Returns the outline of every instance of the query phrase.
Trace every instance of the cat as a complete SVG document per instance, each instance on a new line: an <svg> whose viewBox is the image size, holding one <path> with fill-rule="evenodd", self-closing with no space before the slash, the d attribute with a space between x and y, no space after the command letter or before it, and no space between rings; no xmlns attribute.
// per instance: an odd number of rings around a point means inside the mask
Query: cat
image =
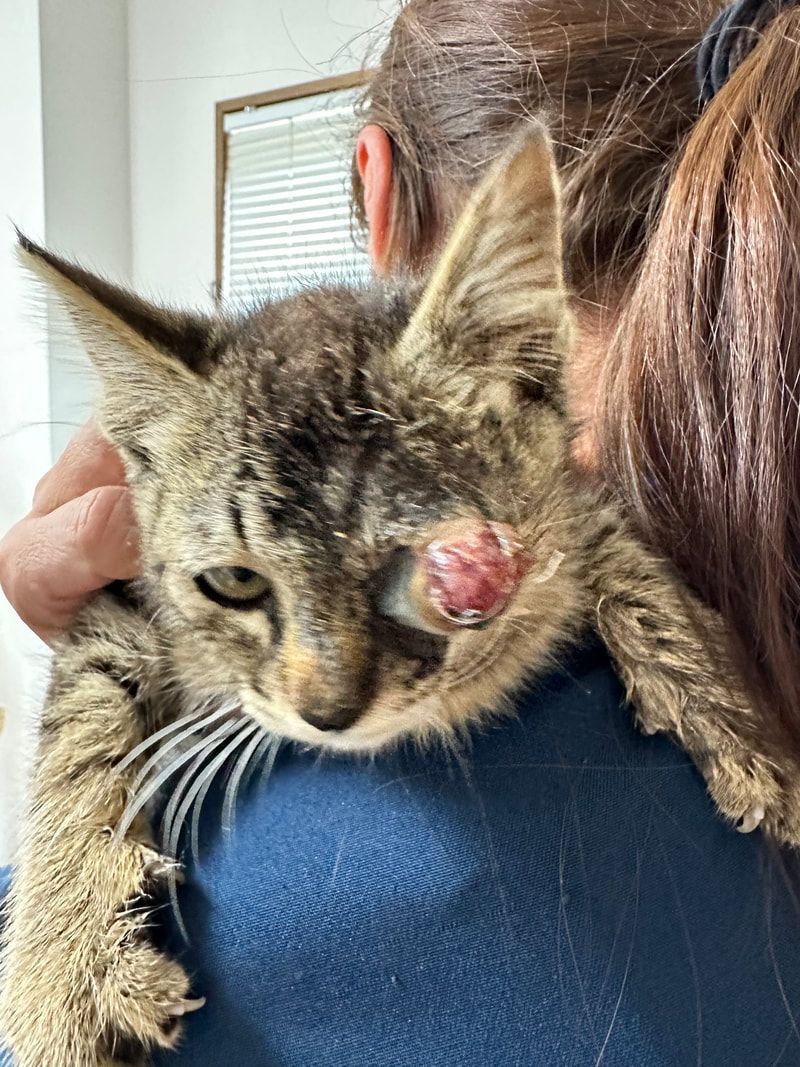
<svg viewBox="0 0 800 1067"><path fill-rule="evenodd" d="M592 624L609 647L644 730L671 732L696 760L722 813L748 831L760 823L781 841L800 839L800 813L786 785L791 775L742 694L721 625L629 531L612 506L571 471L561 371L575 338L562 266L558 183L548 134L532 122L474 190L427 280L308 290L245 314L188 314L160 309L20 236L22 259L70 313L103 382L100 424L124 458L141 527L143 578L101 593L84 609L56 648L26 826L5 928L0 1027L19 1067L96 1067L145 1062L153 1048L175 1046L184 1015L201 1005L182 968L149 940L147 900L175 870L176 858L157 848L144 803L160 780L158 759L179 751L187 782L213 751L215 765L281 738L342 753L374 752L405 739L452 742L488 717L510 711L514 691ZM198 788L185 784L172 798L173 831Z"/></svg>

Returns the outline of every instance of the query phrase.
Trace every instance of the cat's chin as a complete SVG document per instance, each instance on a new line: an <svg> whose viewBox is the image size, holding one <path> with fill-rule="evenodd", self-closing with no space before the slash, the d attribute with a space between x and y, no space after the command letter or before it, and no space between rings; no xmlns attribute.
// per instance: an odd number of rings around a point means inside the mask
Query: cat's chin
<svg viewBox="0 0 800 1067"><path fill-rule="evenodd" d="M428 697L410 704L406 703L400 711L389 702L369 709L361 720L344 730L320 730L306 723L293 709L267 702L251 691L244 695L243 710L269 733L304 746L342 754L367 755L395 747L405 741L417 741L423 743L448 732L441 719L439 703L435 698Z"/></svg>

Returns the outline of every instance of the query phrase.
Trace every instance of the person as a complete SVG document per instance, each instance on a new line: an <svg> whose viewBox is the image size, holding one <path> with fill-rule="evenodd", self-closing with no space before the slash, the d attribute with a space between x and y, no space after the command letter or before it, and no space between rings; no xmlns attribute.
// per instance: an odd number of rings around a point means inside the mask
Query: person
<svg viewBox="0 0 800 1067"><path fill-rule="evenodd" d="M181 896L184 918L194 940L185 957L209 1003L189 1021L182 1051L157 1062L342 1067L553 1064L758 1066L800 1064L800 1034L794 1012L800 990L800 928L792 856L781 857L758 835L738 836L714 814L699 776L669 740L637 735L604 650L590 639L555 672L519 695L516 717L481 733L457 763L440 753L396 752L364 766L288 750L280 754L265 787L248 790L229 838L217 830L219 803L207 804L201 858ZM377 271L426 268L464 195L525 114L547 112L558 146L566 213L566 256L582 338L569 376L578 463L609 479L638 524L726 617L749 656L755 698L774 701L776 727L793 743L792 690L799 676L791 636L796 623L796 333L791 295L796 285L797 179L800 10L748 5L759 42L717 33L712 96L701 110L694 63L715 9L709 4L641 0L408 0L366 93L355 159L355 202ZM9 598L41 635L56 633L90 589L136 568L132 546L113 552L130 535L121 472L92 428L41 485L32 513L4 542L0 575Z"/></svg>

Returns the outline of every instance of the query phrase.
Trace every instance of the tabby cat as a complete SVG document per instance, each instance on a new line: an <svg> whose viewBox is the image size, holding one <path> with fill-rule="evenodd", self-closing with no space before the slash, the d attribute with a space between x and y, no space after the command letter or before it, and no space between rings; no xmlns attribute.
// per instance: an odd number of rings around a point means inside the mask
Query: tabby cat
<svg viewBox="0 0 800 1067"><path fill-rule="evenodd" d="M146 902L177 864L155 844L146 802L177 762L185 782L168 806L171 846L206 770L281 738L342 753L372 752L404 739L456 741L467 728L511 707L510 694L589 624L598 628L618 666L645 731L670 731L695 758L721 811L747 831L761 822L779 839L800 838L800 816L785 787L790 772L766 741L739 688L717 623L625 529L616 514L570 473L561 377L574 332L562 275L558 189L548 136L532 124L474 192L427 282L308 290L242 316L180 314L155 307L21 237L22 257L68 310L103 381L100 423L124 457L141 526L144 577L135 584L98 594L59 643L44 715L31 804L6 924L0 1023L18 1067L94 1067L146 1062L153 1047L176 1044L183 1015L200 1005L182 968L150 943Z"/></svg>

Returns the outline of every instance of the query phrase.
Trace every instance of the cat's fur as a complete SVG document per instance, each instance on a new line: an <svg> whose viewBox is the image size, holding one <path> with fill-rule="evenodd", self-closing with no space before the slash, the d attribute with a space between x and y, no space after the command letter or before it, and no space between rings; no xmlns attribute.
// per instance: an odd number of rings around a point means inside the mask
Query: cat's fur
<svg viewBox="0 0 800 1067"><path fill-rule="evenodd" d="M800 810L786 788L792 773L767 743L740 689L716 620L689 597L668 568L628 535L618 517L572 477L567 461L569 426L562 407L561 364L572 343L572 325L562 276L557 187L548 138L536 127L519 140L472 196L424 292L400 285L363 291L330 288L306 292L238 319L164 313L23 239L24 258L69 309L104 382L101 424L125 457L141 526L144 576L131 591L101 594L87 607L58 647L5 938L1 1024L19 1067L93 1067L145 1062L149 1048L174 1044L182 1011L192 1008L187 977L147 938L147 895L166 871L142 810L121 839L114 835L149 750L120 769L119 763L152 733L194 706L230 705L229 719L254 724L247 741L268 733L341 751L373 751L405 737L447 737L509 706L508 695L588 623L596 626L612 652L644 729L671 731L697 761L723 814L752 826L765 811L765 826L780 839L800 838ZM472 515L515 526L535 563L507 611L482 631L468 628L439 639L411 634L375 611L381 569L396 547L415 543L439 522ZM268 575L273 591L255 611L231 610L203 597L194 576L224 563ZM297 713L311 705L322 719L348 709L349 728L320 732ZM564 555L556 572L542 581L556 552Z"/></svg>

